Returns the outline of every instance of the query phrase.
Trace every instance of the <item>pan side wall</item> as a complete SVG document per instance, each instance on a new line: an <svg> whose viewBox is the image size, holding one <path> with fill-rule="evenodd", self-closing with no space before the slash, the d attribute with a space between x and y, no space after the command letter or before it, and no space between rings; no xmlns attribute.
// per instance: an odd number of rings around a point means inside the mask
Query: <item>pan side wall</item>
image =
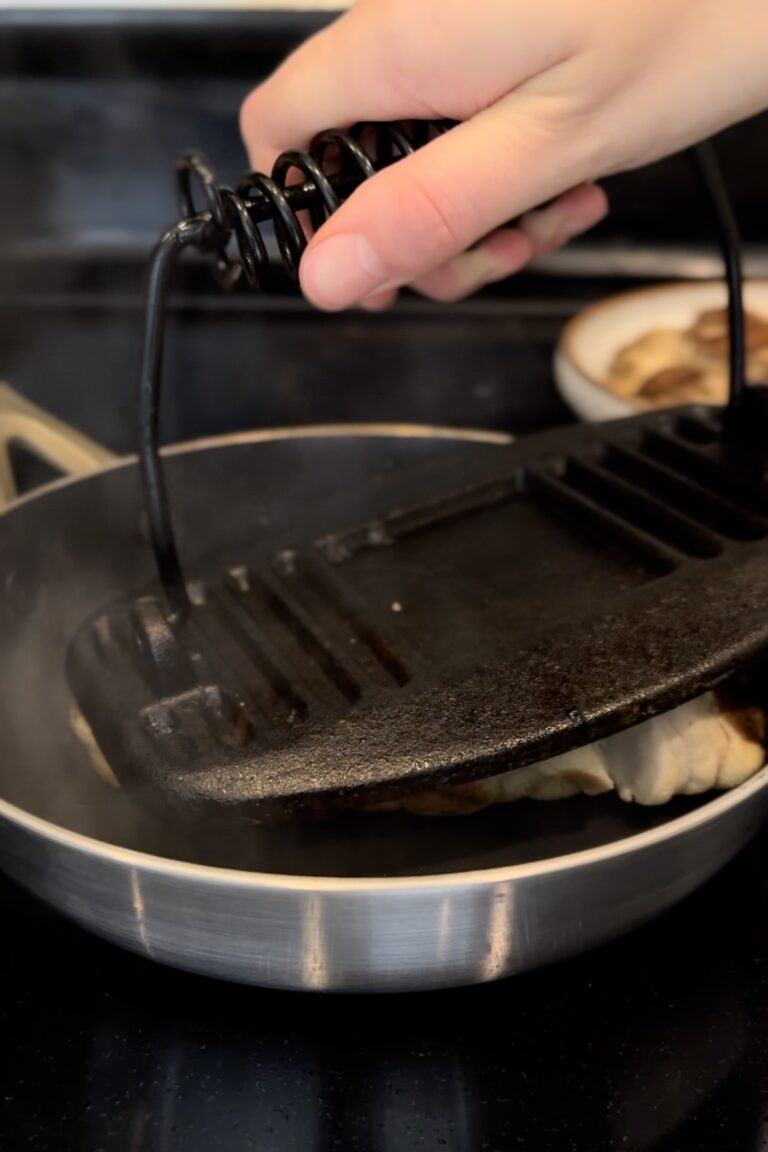
<svg viewBox="0 0 768 1152"><path fill-rule="evenodd" d="M407 991L481 983L561 960L607 941L651 919L692 892L734 856L756 830L768 806L768 788L763 788L714 816L680 829L670 824L668 836L634 849L595 856L555 870L544 868L491 873L487 882L477 876L436 877L433 884L297 881L289 885L256 875L251 883L240 874L150 865L137 854L135 862L52 837L4 815L0 819L0 865L17 881L79 924L119 945L161 963L228 980L277 988L329 991Z"/></svg>

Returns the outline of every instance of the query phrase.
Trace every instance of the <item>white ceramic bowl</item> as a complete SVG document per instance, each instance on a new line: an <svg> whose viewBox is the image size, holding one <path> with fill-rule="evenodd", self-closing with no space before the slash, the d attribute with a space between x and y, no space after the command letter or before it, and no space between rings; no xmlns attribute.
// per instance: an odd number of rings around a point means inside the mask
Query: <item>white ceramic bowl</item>
<svg viewBox="0 0 768 1152"><path fill-rule="evenodd" d="M579 417L591 421L600 421L630 415L637 410L632 403L612 393L603 383L614 357L620 350L654 328L688 328L703 310L725 307L727 299L724 282L706 281L699 282L666 284L643 288L610 297L596 303L573 318L564 328L555 353L554 368L557 387L564 400ZM745 285L745 304L747 309L768 317L768 280L752 280Z"/></svg>

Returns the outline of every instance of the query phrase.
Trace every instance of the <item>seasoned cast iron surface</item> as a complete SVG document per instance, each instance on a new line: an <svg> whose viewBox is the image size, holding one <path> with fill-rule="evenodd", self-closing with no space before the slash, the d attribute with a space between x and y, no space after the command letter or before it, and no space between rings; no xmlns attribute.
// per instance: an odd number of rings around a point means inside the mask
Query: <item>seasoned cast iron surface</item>
<svg viewBox="0 0 768 1152"><path fill-rule="evenodd" d="M471 820L424 822L397 816L340 816L327 826L211 829L204 835L166 811L153 812L141 792L128 794L103 782L70 722L73 697L65 675L65 655L72 636L95 609L148 584L154 572L143 532L136 469L124 466L88 482L68 485L0 516L0 625L4 639L0 651L0 796L40 816L107 841L171 857L262 870L354 875L429 873L482 867L556 855L616 839L660 822L691 804L663 810L637 810L611 800L542 808L533 804L479 815ZM432 483L446 462L477 470L502 453L502 448L466 444L458 455L455 444L433 440L363 441L337 439L236 446L172 457L169 467L185 553L203 571L220 571L223 543L252 547L255 538L268 552L283 546L286 509L304 510L299 494L313 491L321 503L338 490L339 475L360 478L360 484L346 483L346 519L356 524L361 507L369 508L417 463ZM264 464L255 484L254 461ZM125 702L118 693L112 702L118 710Z"/></svg>
<svg viewBox="0 0 768 1152"><path fill-rule="evenodd" d="M768 506L762 484L747 484L741 441L734 471L716 412L704 409L542 434L507 447L455 448L440 461L431 448L411 448L397 463L386 441L336 442L332 461L328 444L257 445L231 468L248 471L247 496L211 490L197 471L203 456L174 461L202 496L191 547L212 552L211 527L218 496L237 526L219 562L186 560L193 612L174 625L161 594L122 583L117 605L93 599L88 621L68 649L67 672L74 695L116 775L127 785L199 811L259 819L420 787L435 781L463 781L545 758L618 730L688 699L758 654L768 641ZM257 512L258 495L274 490L282 502Z"/></svg>

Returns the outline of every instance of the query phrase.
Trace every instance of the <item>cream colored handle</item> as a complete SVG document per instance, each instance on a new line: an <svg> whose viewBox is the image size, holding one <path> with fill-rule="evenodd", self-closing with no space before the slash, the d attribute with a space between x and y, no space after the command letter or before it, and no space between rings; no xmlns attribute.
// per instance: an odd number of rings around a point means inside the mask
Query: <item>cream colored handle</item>
<svg viewBox="0 0 768 1152"><path fill-rule="evenodd" d="M107 466L116 459L115 454L27 400L6 384L0 382L0 509L15 499L18 494L11 461L10 448L15 444L20 445L61 472L73 476L91 473Z"/></svg>

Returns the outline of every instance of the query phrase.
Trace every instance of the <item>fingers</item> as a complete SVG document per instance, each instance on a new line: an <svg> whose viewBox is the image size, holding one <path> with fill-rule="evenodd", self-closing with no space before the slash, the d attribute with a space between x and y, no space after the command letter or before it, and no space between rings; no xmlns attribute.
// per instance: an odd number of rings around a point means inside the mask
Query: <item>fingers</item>
<svg viewBox="0 0 768 1152"><path fill-rule="evenodd" d="M447 302L458 300L475 292L484 286L505 278L522 269L535 255L535 246L522 228L499 229L483 240L473 248L454 257L439 267L419 278L412 286L416 291L433 299Z"/></svg>
<svg viewBox="0 0 768 1152"><path fill-rule="evenodd" d="M477 291L484 286L513 274L538 257L556 249L602 220L609 209L605 191L594 185L584 184L566 193L545 209L534 211L522 217L518 228L498 230L469 251L460 254L418 280L413 286L418 291L436 300L449 301L460 299Z"/></svg>
<svg viewBox="0 0 768 1152"><path fill-rule="evenodd" d="M400 285L414 284L427 294L450 300L518 269L539 252L560 242L554 232L568 222L544 215L519 230L499 229L505 221L528 211L578 183L589 172L588 149L579 148L587 134L564 130L562 91L530 90L525 83L422 149L366 181L311 240L301 262L300 277L305 295L320 308L336 310L363 302L368 309L387 307ZM425 93L429 85L413 84L424 52L413 39L405 55L409 67L393 67L392 22L385 19L386 4L359 4L295 52L273 76L250 96L243 108L242 128L253 166L268 171L278 151L304 144L321 128L367 119L384 120L440 115L427 104L417 107L413 92ZM538 234L547 227L554 230L551 239ZM571 224L573 235L581 229L578 219ZM398 21L401 40L405 23Z"/></svg>
<svg viewBox="0 0 768 1152"><path fill-rule="evenodd" d="M474 8L465 0L357 0L347 12L294 51L277 70L247 97L241 112L241 130L253 168L268 170L279 151L307 145L319 131L364 121L446 118L462 121L491 106L532 77L567 57L572 49L574 20L567 0L561 0L556 22L542 15L526 20L525 35L503 33L514 25L522 0L486 0Z"/></svg>
<svg viewBox="0 0 768 1152"><path fill-rule="evenodd" d="M609 209L608 199L605 192L599 185L586 183L571 189L546 208L532 211L523 217L521 225L533 243L537 257L564 245L568 241L593 227L606 217Z"/></svg>
<svg viewBox="0 0 768 1152"><path fill-rule="evenodd" d="M604 191L596 185L584 184L566 193L545 209L534 211L521 218L519 227L499 229L470 250L460 254L418 280L411 287L423 295L444 302L459 300L476 292L486 285L505 278L519 271L533 260L554 250L599 223L608 212L608 202ZM397 289L391 289L360 300L360 307L367 311L384 311L393 305L397 298Z"/></svg>
<svg viewBox="0 0 768 1152"><path fill-rule="evenodd" d="M319 307L332 310L348 307L365 298L408 283L416 283L510 219L531 209L581 181L589 161L580 153L578 133L559 133L540 100L521 91L367 180L313 238L303 258L300 271L302 287L308 298Z"/></svg>
<svg viewBox="0 0 768 1152"><path fill-rule="evenodd" d="M327 128L348 126L356 121L435 117L436 113L404 90L398 81L389 46L395 30L381 20L382 5L367 7L362 15L354 8L304 43L263 83L248 96L241 109L240 126L252 169L269 171L276 156L284 149L306 146L317 133Z"/></svg>

